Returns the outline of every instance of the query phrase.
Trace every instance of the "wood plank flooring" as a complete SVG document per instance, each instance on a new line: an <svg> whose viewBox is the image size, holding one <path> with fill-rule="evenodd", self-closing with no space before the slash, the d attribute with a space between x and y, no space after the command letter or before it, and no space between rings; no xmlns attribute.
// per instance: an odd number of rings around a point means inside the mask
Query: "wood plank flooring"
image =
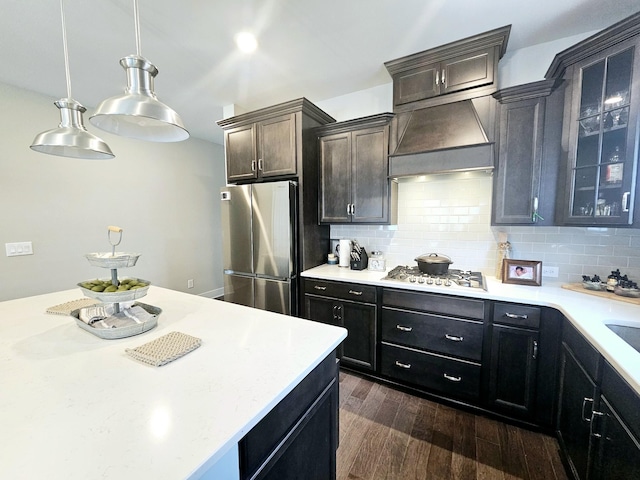
<svg viewBox="0 0 640 480"><path fill-rule="evenodd" d="M559 456L557 443L554 438L519 428L410 395L347 372L340 371L340 444L337 454L337 480L568 480Z"/></svg>

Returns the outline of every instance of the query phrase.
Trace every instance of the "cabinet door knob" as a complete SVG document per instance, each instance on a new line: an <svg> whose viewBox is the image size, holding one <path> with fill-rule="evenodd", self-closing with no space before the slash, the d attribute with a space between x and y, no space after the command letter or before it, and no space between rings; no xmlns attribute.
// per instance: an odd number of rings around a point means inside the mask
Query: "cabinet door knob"
<svg viewBox="0 0 640 480"><path fill-rule="evenodd" d="M528 315L524 314L520 315L507 312L506 311L505 316L512 319L527 319L528 317Z"/></svg>
<svg viewBox="0 0 640 480"><path fill-rule="evenodd" d="M533 359L537 359L538 351L538 341L533 341L533 350L532 357Z"/></svg>
<svg viewBox="0 0 640 480"><path fill-rule="evenodd" d="M442 84L445 85L446 82L445 77L445 71L443 68L442 72L441 77Z"/></svg>
<svg viewBox="0 0 640 480"><path fill-rule="evenodd" d="M263 171L263 159L258 159L258 170Z"/></svg>
<svg viewBox="0 0 640 480"><path fill-rule="evenodd" d="M463 337L461 336L456 336L448 334L445 334L445 338L448 340L456 342L461 342L463 341Z"/></svg>
<svg viewBox="0 0 640 480"><path fill-rule="evenodd" d="M395 365L398 367L406 369L410 369L411 368L411 364L408 364L397 361L395 361Z"/></svg>
<svg viewBox="0 0 640 480"><path fill-rule="evenodd" d="M400 325L396 325L396 328L401 331L406 332L410 332L412 331L412 327L409 327Z"/></svg>
<svg viewBox="0 0 640 480"><path fill-rule="evenodd" d="M251 162L251 171L254 172L256 171L256 162L257 161L253 160Z"/></svg>
<svg viewBox="0 0 640 480"><path fill-rule="evenodd" d="M354 216L355 214L355 204L351 204L351 215Z"/></svg>
<svg viewBox="0 0 640 480"><path fill-rule="evenodd" d="M351 204L347 204L346 211L347 216L351 214Z"/></svg>
<svg viewBox="0 0 640 480"><path fill-rule="evenodd" d="M452 376L445 373L444 372L443 377L447 380L448 380L452 382L460 382L462 379L462 377L458 376Z"/></svg>

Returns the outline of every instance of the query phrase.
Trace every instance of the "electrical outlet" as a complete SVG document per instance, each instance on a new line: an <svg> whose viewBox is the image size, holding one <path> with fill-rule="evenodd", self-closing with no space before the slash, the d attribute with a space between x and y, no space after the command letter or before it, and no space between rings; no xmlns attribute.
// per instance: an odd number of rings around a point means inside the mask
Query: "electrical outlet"
<svg viewBox="0 0 640 480"><path fill-rule="evenodd" d="M187 288L189 289L194 288L194 280L192 279L188 279L187 284Z"/></svg>
<svg viewBox="0 0 640 480"><path fill-rule="evenodd" d="M553 277L557 278L559 274L559 268L557 267L547 266L543 266L542 269L542 276L545 277Z"/></svg>
<svg viewBox="0 0 640 480"><path fill-rule="evenodd" d="M23 242L7 243L5 244L6 252L6 256L8 257L12 256L31 255L33 254L32 242Z"/></svg>

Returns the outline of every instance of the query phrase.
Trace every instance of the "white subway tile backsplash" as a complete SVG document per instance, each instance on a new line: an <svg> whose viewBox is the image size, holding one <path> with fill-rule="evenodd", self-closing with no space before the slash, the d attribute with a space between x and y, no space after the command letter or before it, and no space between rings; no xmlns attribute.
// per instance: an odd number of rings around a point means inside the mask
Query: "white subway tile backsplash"
<svg viewBox="0 0 640 480"><path fill-rule="evenodd" d="M618 268L634 280L640 280L640 229L577 227L508 226L494 227L490 226L491 210L492 176L483 172L466 172L453 174L430 176L421 182L414 180L401 180L398 186L399 213L397 226L332 225L331 238L354 238L368 250L381 250L387 258L387 264L391 267L400 264L415 264L415 257L424 253L434 252L450 256L454 262L453 268L479 270L488 275L495 275L495 264L499 231L506 233L512 246L512 258L543 261L543 265L559 266L559 278L552 281L571 282L581 281L583 275L607 277L611 270Z"/></svg>

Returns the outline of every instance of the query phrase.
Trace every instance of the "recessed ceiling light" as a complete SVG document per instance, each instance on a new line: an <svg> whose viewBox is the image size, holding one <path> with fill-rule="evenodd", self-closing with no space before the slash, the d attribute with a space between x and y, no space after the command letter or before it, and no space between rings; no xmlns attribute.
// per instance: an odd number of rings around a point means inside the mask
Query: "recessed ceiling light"
<svg viewBox="0 0 640 480"><path fill-rule="evenodd" d="M242 52L247 53L251 53L256 50L258 44L256 38L252 33L246 32L239 32L235 37L235 41L238 47Z"/></svg>

